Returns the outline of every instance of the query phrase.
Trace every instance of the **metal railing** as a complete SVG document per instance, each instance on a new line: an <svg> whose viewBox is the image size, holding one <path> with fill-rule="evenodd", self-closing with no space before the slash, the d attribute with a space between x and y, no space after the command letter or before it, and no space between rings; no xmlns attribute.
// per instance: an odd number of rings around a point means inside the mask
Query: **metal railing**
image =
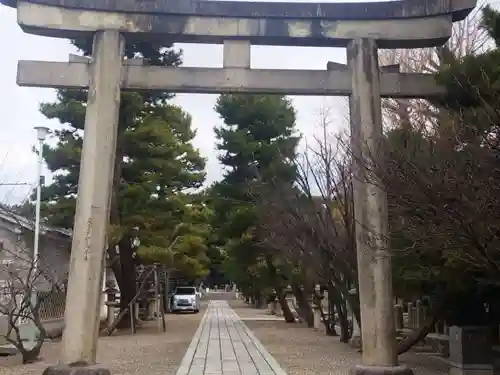
<svg viewBox="0 0 500 375"><path fill-rule="evenodd" d="M56 320L64 318L65 305L66 301L66 294L64 290L59 290L47 291L49 292L41 291L37 293L40 300L39 314L42 321Z"/></svg>

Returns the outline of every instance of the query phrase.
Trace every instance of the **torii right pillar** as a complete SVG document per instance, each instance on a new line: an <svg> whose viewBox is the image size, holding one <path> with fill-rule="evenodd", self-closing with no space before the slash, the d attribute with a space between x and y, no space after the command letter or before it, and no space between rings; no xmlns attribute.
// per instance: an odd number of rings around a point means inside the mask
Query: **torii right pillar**
<svg viewBox="0 0 500 375"><path fill-rule="evenodd" d="M388 247L388 226L387 195L381 178L375 171L384 165L384 148L382 124L379 67L376 42L371 39L355 39L347 47L347 61L352 74L352 93L350 98L351 146L353 154L354 179L353 184L358 271L358 290L361 308L362 346L362 365L356 366L354 370L355 374L385 374L412 374L412 370L405 366L398 366L392 300L392 274L390 253Z"/></svg>

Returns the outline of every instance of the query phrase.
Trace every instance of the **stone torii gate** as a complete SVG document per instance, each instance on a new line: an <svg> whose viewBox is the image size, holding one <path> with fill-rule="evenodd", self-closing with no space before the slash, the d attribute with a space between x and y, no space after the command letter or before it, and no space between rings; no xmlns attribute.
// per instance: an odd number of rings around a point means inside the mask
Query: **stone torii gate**
<svg viewBox="0 0 500 375"><path fill-rule="evenodd" d="M5 5L17 8L18 23L26 33L65 38L94 36L93 53L90 59L73 56L66 62L19 61L18 84L24 86L89 89L68 290L61 367L46 369L47 374L73 374L71 365L90 365L78 369L78 374L104 374L109 372L94 368L97 347L98 310L116 143L120 90L160 90L191 93L256 93L302 95L331 95L350 96L352 146L360 161L370 153L382 161L383 150L379 150L382 131L380 97L428 97L442 92L431 75L399 73L396 65L379 69L376 48L411 48L443 45L451 35L452 23L464 19L475 6L477 0L409 0L368 3L275 3L242 1L174 0L0 0ZM379 187L365 182L367 169L359 162L356 166L354 193L362 332L363 364L355 369L358 374L412 373L407 367L398 366L392 308L392 288L391 263L386 240L388 232L386 193ZM143 65L141 60L123 60L124 39L163 38L176 42L224 44L223 68L156 67ZM347 47L348 65L332 63L323 71L250 69L250 45Z"/></svg>

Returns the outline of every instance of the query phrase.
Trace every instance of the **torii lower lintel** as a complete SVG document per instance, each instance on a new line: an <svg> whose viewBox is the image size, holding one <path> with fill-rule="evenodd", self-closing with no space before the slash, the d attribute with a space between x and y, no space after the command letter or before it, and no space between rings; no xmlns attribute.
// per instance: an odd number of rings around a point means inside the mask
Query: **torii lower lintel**
<svg viewBox="0 0 500 375"><path fill-rule="evenodd" d="M308 95L313 96L349 96L352 90L351 73L348 69L322 70L295 70L231 68L211 68L138 66L122 64L121 90L161 90L179 93L228 93ZM88 88L90 78L89 69L90 65L83 62L61 62L27 61L19 61L17 83L21 86L57 88ZM398 73L390 70L386 73L382 67L380 75L382 97L405 98L423 98L434 97L444 92L443 88L438 86L432 74Z"/></svg>

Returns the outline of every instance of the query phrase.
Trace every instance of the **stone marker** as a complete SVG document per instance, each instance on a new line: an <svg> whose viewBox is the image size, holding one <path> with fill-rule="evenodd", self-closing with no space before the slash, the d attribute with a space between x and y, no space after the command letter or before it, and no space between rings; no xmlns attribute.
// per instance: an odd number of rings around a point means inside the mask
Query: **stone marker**
<svg viewBox="0 0 500 375"><path fill-rule="evenodd" d="M321 325L321 304L324 297L322 293L321 292L321 286L317 283L314 290L312 306L313 310L313 328L315 331L319 330L319 329Z"/></svg>
<svg viewBox="0 0 500 375"><path fill-rule="evenodd" d="M449 375L472 375L493 374L493 357L492 344L490 338L489 327L465 327L451 326L449 329L449 362L450 366Z"/></svg>
<svg viewBox="0 0 500 375"><path fill-rule="evenodd" d="M415 322L415 329L419 329L421 327L422 319L422 305L420 300L417 300L415 304L415 318L414 316Z"/></svg>
<svg viewBox="0 0 500 375"><path fill-rule="evenodd" d="M362 342L361 337L361 333L358 321L355 315L353 313L352 318L353 331L350 340L349 338L349 343L352 347L357 348L361 348Z"/></svg>
<svg viewBox="0 0 500 375"><path fill-rule="evenodd" d="M408 314L407 312L408 322L408 327L410 328L414 328L413 323L414 317L413 304L412 302L408 302L407 304L407 308Z"/></svg>
<svg viewBox="0 0 500 375"><path fill-rule="evenodd" d="M394 318L395 328L396 330L400 330L404 328L403 313L402 305L398 304L394 305Z"/></svg>
<svg viewBox="0 0 500 375"><path fill-rule="evenodd" d="M276 314L274 314L278 317L282 317L283 315L283 311L281 307L281 305L279 306L278 307L276 311Z"/></svg>
<svg viewBox="0 0 500 375"><path fill-rule="evenodd" d="M314 305L313 310L313 329L316 331L320 329L321 325L321 307L317 305Z"/></svg>

